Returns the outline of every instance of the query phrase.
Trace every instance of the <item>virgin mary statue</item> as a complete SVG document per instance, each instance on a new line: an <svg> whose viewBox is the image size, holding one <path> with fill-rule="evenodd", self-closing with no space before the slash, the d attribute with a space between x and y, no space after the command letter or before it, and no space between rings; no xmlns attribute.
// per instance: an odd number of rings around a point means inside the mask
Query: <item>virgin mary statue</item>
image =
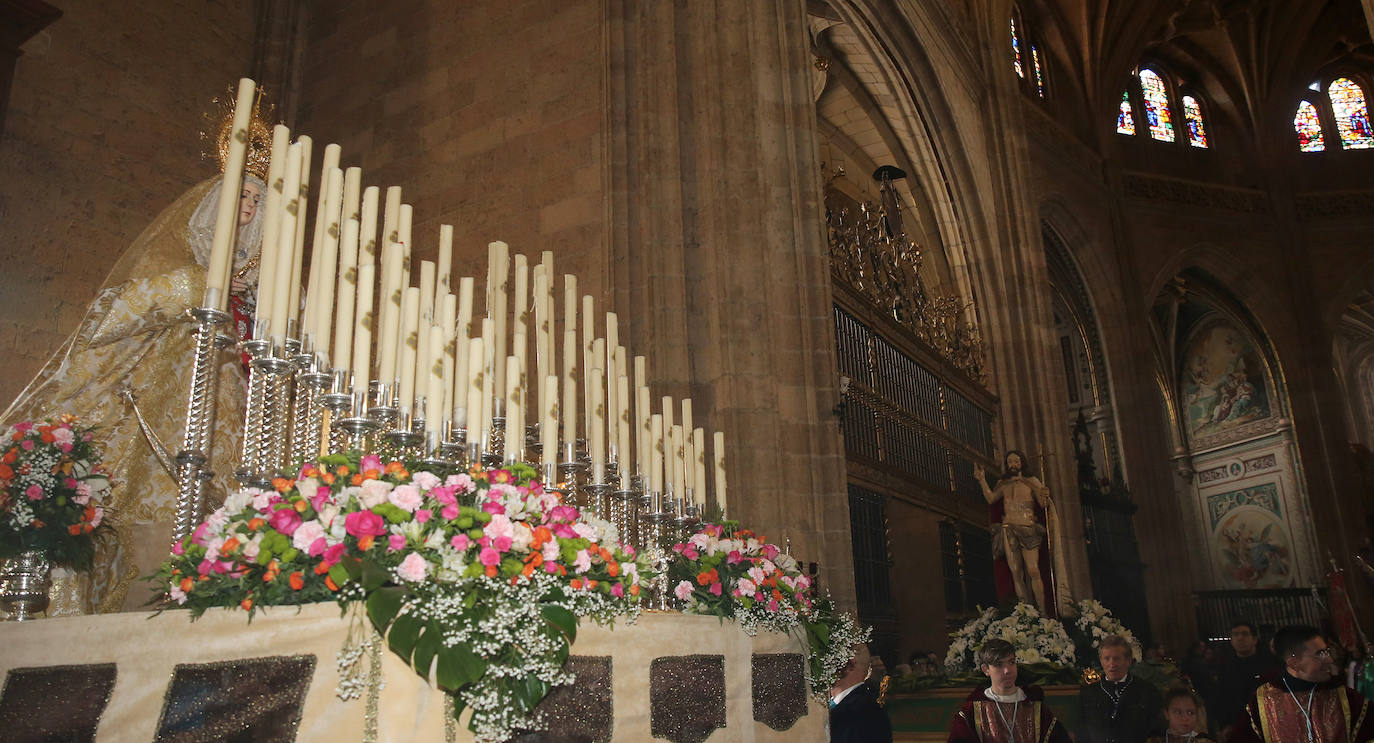
<svg viewBox="0 0 1374 743"><path fill-rule="evenodd" d="M71 414L96 427L97 442L114 487L107 511L117 537L98 546L89 589L64 600L78 602L80 612L135 610L152 597L137 578L152 573L169 550L178 489L161 442L174 452L182 438L191 374L194 325L187 310L202 303L222 179L214 178L192 188L155 218L118 260L77 328L0 418L6 424ZM243 418L245 377L238 353L232 347L221 351L216 423L209 468L215 473L206 500L213 503L229 491ZM252 306L263 220L258 204L266 190L260 176L245 175L241 195L232 283L237 311Z"/></svg>

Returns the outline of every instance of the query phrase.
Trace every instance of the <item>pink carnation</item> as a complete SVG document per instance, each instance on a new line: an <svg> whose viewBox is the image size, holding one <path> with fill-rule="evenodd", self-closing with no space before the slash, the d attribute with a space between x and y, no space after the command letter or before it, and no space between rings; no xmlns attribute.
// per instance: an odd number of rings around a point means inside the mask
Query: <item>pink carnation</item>
<svg viewBox="0 0 1374 743"><path fill-rule="evenodd" d="M388 538L388 551L398 551L405 547L406 543L406 539L403 535L397 534L391 534Z"/></svg>
<svg viewBox="0 0 1374 743"><path fill-rule="evenodd" d="M500 564L500 554L494 549L490 547L484 547L481 551L479 557L480 562L485 566L494 566Z"/></svg>
<svg viewBox="0 0 1374 743"><path fill-rule="evenodd" d="M686 601L691 594L693 590L692 584L689 581L683 580L674 588L674 593L677 598L682 601Z"/></svg>
<svg viewBox="0 0 1374 743"><path fill-rule="evenodd" d="M624 592L623 584L618 582L611 588L611 594L618 598L623 598Z"/></svg>
<svg viewBox="0 0 1374 743"><path fill-rule="evenodd" d="M406 556L397 569L397 576L403 580L410 582L418 582L424 579L428 572L428 564L420 554L412 552Z"/></svg>
<svg viewBox="0 0 1374 743"><path fill-rule="evenodd" d="M40 500L43 496L43 490L38 484L31 484L25 491L25 493L30 500Z"/></svg>
<svg viewBox="0 0 1374 743"><path fill-rule="evenodd" d="M722 593L722 583L718 582L714 582L708 589L711 594L715 596L720 596Z"/></svg>
<svg viewBox="0 0 1374 743"><path fill-rule="evenodd" d="M429 509L416 509L414 516L416 522L423 524L427 522L432 516L432 511Z"/></svg>
<svg viewBox="0 0 1374 743"><path fill-rule="evenodd" d="M472 544L471 539L465 534L460 534L453 537L450 541L451 546L460 551L466 551Z"/></svg>
<svg viewBox="0 0 1374 743"><path fill-rule="evenodd" d="M400 485L393 489L387 496L389 502L407 512L412 514L419 506L423 500L418 488L413 485Z"/></svg>
<svg viewBox="0 0 1374 743"><path fill-rule="evenodd" d="M302 524L302 517L292 508L289 507L276 510L270 518L270 524L276 530L288 536L293 535L296 530Z"/></svg>
<svg viewBox="0 0 1374 743"><path fill-rule="evenodd" d="M328 547L324 552L322 558L322 562L326 565L332 566L340 560L347 548L345 544L341 542Z"/></svg>

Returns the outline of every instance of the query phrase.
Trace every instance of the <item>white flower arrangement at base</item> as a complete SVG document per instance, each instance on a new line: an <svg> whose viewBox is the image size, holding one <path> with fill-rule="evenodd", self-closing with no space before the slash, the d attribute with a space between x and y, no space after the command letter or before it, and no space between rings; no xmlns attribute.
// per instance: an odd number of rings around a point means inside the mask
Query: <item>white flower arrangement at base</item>
<svg viewBox="0 0 1374 743"><path fill-rule="evenodd" d="M952 674L967 673L977 670L976 652L990 639L1003 639L1015 646L1017 662L1025 664L1042 663L1071 667L1076 663L1074 643L1060 622L1043 616L1036 607L1023 603L1016 605L1008 616L999 619L997 607L989 608L952 635L953 640L945 659L946 670Z"/></svg>

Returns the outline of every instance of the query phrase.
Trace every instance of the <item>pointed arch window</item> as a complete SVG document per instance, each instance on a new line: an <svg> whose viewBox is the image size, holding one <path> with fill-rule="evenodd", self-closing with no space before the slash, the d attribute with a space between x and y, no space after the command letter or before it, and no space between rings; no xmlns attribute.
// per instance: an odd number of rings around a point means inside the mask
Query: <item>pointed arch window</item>
<svg viewBox="0 0 1374 743"><path fill-rule="evenodd" d="M1139 75L1147 120L1151 135L1154 139L1170 142L1174 141L1173 121L1169 104L1169 96L1163 78L1153 70L1146 68L1140 71Z"/></svg>
<svg viewBox="0 0 1374 743"><path fill-rule="evenodd" d="M1201 106L1196 98L1190 95L1184 95L1181 100L1190 145L1195 147L1208 148L1208 140Z"/></svg>
<svg viewBox="0 0 1374 743"><path fill-rule="evenodd" d="M1136 134L1136 128L1134 115L1128 91L1123 91L1119 108L1118 118L1116 131L1121 134L1132 135Z"/></svg>
<svg viewBox="0 0 1374 743"><path fill-rule="evenodd" d="M1026 75L1022 59L1021 41L1015 14L1010 19L1011 42L1013 54L1013 66L1016 73L1020 78L1024 79Z"/></svg>
<svg viewBox="0 0 1374 743"><path fill-rule="evenodd" d="M1037 46L1031 45L1031 54L1033 65L1036 91L1039 98L1045 99L1045 84L1040 52Z"/></svg>
<svg viewBox="0 0 1374 743"><path fill-rule="evenodd" d="M1299 105L1293 123L1298 138L1300 152L1319 152L1325 149L1323 134L1317 107L1311 101L1303 100Z"/></svg>
<svg viewBox="0 0 1374 743"><path fill-rule="evenodd" d="M1362 88L1349 78L1342 77L1333 81L1328 87L1327 92L1332 108L1332 112L1341 141L1345 149L1365 149L1374 147L1374 131L1371 131L1367 102Z"/></svg>

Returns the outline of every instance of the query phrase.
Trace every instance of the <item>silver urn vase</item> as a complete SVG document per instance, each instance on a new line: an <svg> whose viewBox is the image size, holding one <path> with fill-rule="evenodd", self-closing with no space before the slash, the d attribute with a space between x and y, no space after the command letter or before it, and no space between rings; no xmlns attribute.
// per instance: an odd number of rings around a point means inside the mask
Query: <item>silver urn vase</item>
<svg viewBox="0 0 1374 743"><path fill-rule="evenodd" d="M0 562L0 610L7 612L7 621L24 621L40 617L49 605L49 591L52 585L51 576L52 566L43 550L29 550Z"/></svg>

